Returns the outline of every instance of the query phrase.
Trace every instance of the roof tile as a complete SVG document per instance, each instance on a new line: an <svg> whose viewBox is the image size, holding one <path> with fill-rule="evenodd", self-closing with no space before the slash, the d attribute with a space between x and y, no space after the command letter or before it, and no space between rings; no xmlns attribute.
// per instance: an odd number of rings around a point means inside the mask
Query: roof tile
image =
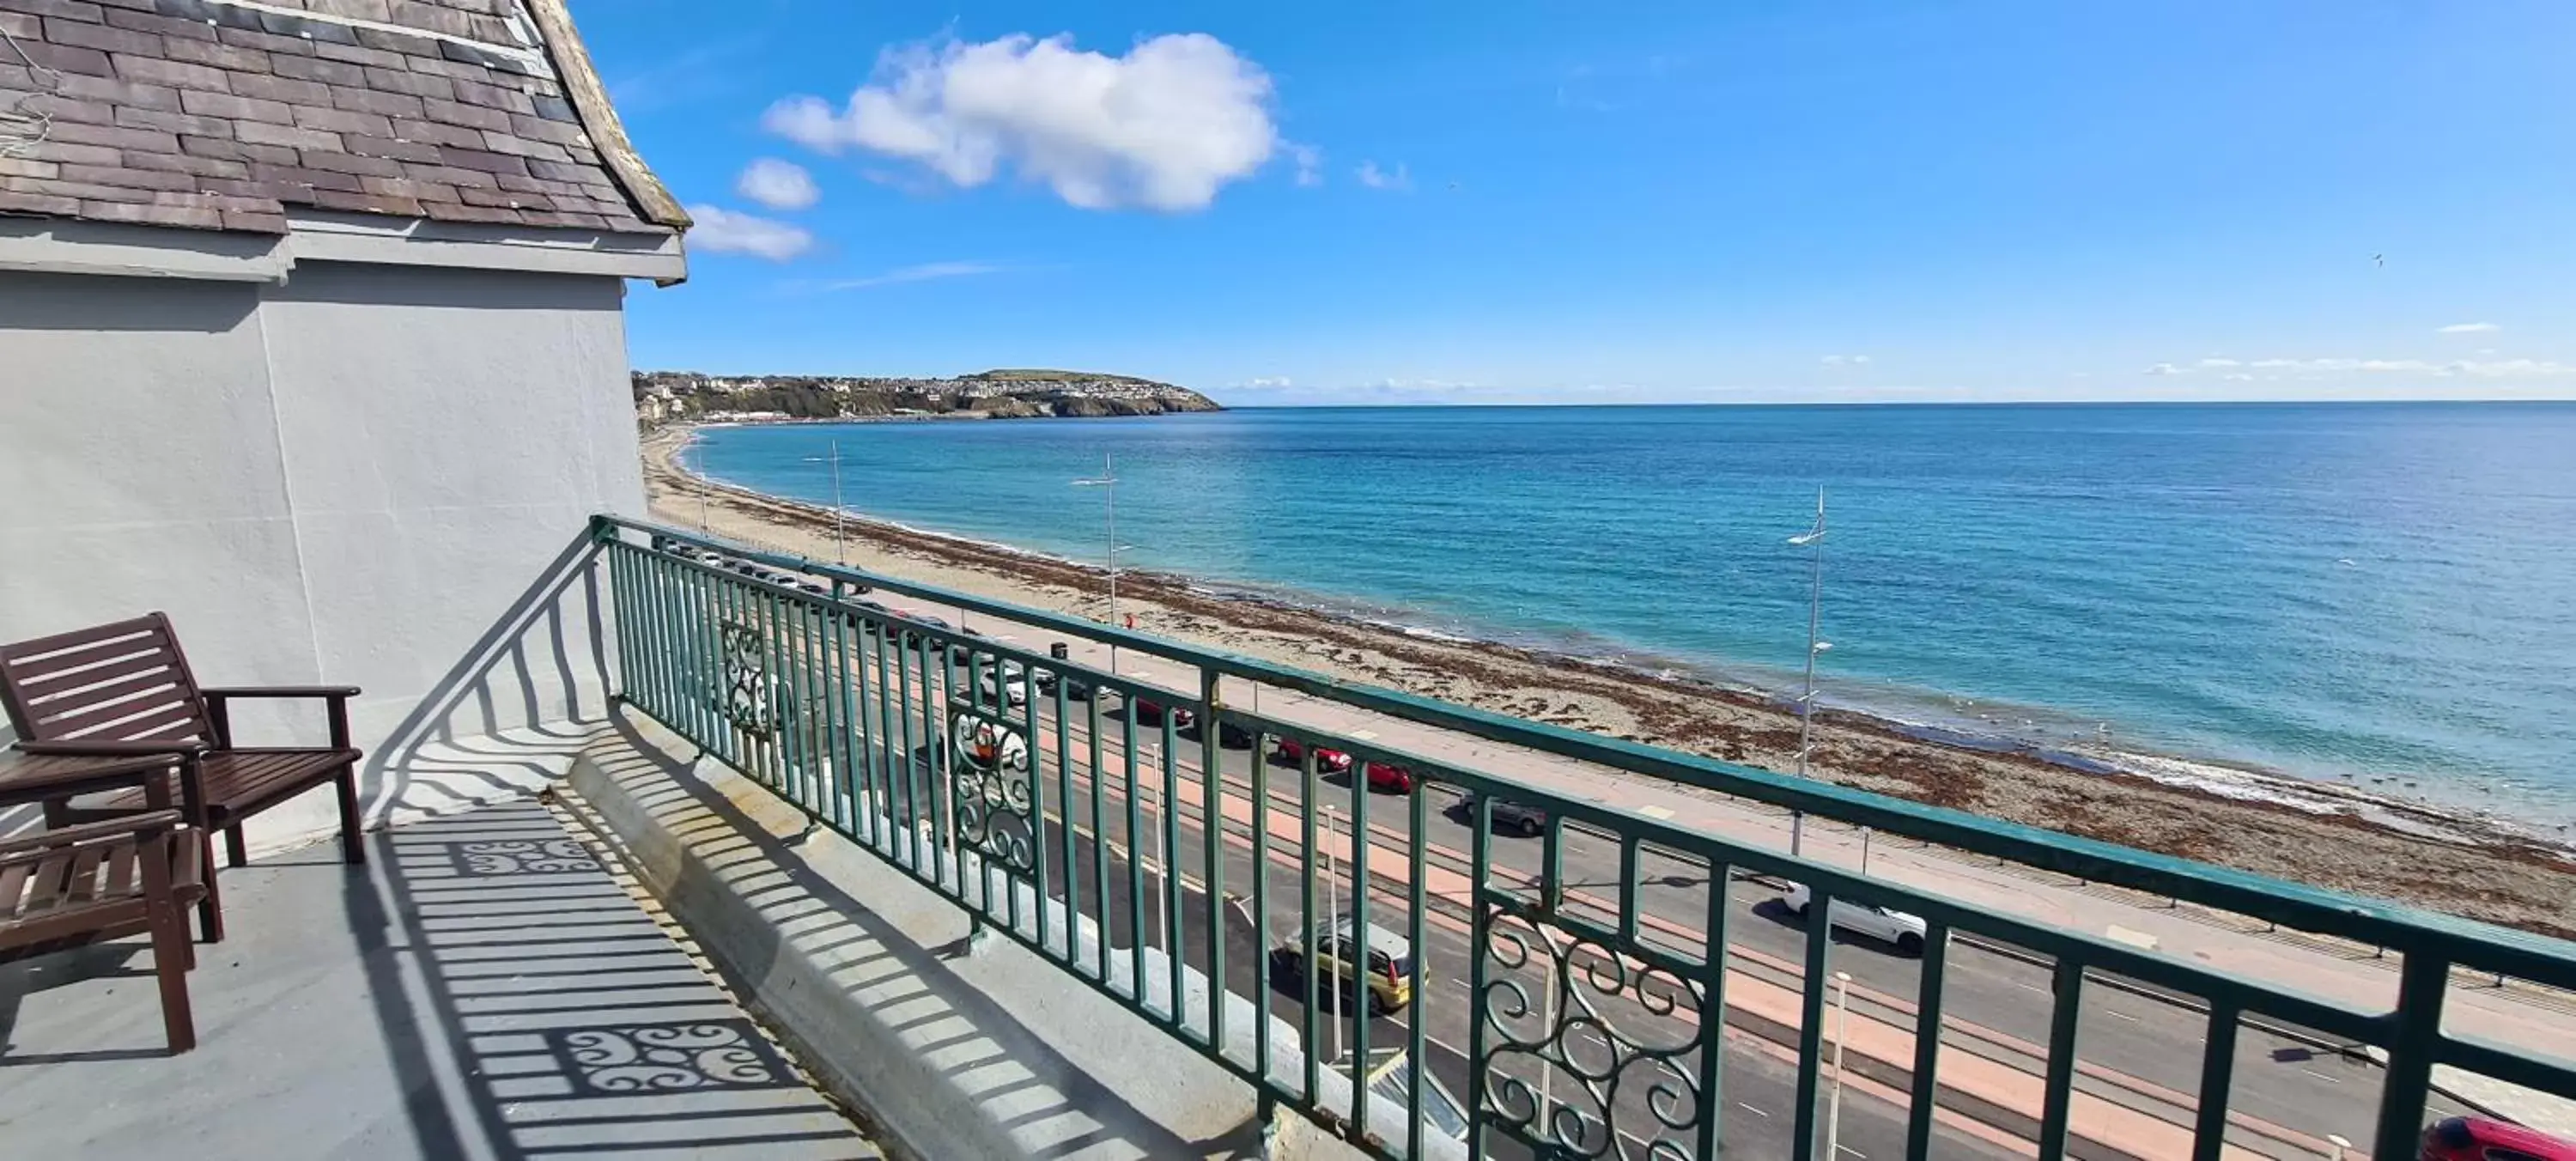
<svg viewBox="0 0 2576 1161"><path fill-rule="evenodd" d="M58 72L103 77L115 75L108 54L89 48L54 44L33 40L22 40L17 43L18 50L34 65Z"/></svg>
<svg viewBox="0 0 2576 1161"><path fill-rule="evenodd" d="M224 210L219 212L223 228L228 230L274 234L283 234L288 231L289 223L282 213L259 213L244 211Z"/></svg>
<svg viewBox="0 0 2576 1161"><path fill-rule="evenodd" d="M337 108L372 113L388 117L421 117L424 111L422 98L354 86L332 85L330 89L330 104Z"/></svg>
<svg viewBox="0 0 2576 1161"><path fill-rule="evenodd" d="M190 21L156 13L110 9L105 12L105 23L110 27L153 33L169 38L210 42L218 40L216 27L197 21Z"/></svg>
<svg viewBox="0 0 2576 1161"><path fill-rule="evenodd" d="M426 97L422 102L426 115L435 120L481 130L506 132L510 129L509 114L499 109Z"/></svg>
<svg viewBox="0 0 2576 1161"><path fill-rule="evenodd" d="M39 178L58 178L60 166L56 163L0 156L0 176Z"/></svg>
<svg viewBox="0 0 2576 1161"><path fill-rule="evenodd" d="M235 134L240 142L278 146L300 150L342 151L343 147L340 137L330 132L269 123L264 121L243 120L236 123Z"/></svg>
<svg viewBox="0 0 2576 1161"><path fill-rule="evenodd" d="M63 163L114 165L118 158L116 149L106 146L68 142L56 139L36 142L16 148L17 155L27 159Z"/></svg>
<svg viewBox="0 0 2576 1161"><path fill-rule="evenodd" d="M361 86L365 84L365 70L363 66L313 57L296 57L278 55L271 57L275 73L280 76L339 85Z"/></svg>
<svg viewBox="0 0 2576 1161"><path fill-rule="evenodd" d="M103 14L99 5L81 0L0 0L0 8L37 16L46 16L97 23L103 20Z"/></svg>
<svg viewBox="0 0 2576 1161"><path fill-rule="evenodd" d="M402 140L359 133L343 132L342 137L344 147L350 154L416 162L437 163L440 159L436 146L428 143Z"/></svg>
<svg viewBox="0 0 2576 1161"><path fill-rule="evenodd" d="M197 180L193 175L177 172L127 168L120 157L118 163L110 165L87 165L69 164L61 166L57 176L62 180L125 188L194 192L197 188Z"/></svg>
<svg viewBox="0 0 2576 1161"><path fill-rule="evenodd" d="M151 56L119 53L115 57L115 75L130 82L142 82L221 93L230 92L227 72L221 69L194 63Z"/></svg>
<svg viewBox="0 0 2576 1161"><path fill-rule="evenodd" d="M394 178L402 176L402 163L394 159L318 151L304 151L303 164L308 168L342 172L356 175Z"/></svg>
<svg viewBox="0 0 2576 1161"><path fill-rule="evenodd" d="M265 74L273 71L273 55L266 50L171 37L165 39L166 54L170 59L238 72Z"/></svg>
<svg viewBox="0 0 2576 1161"><path fill-rule="evenodd" d="M358 192L361 188L355 175L297 167L252 164L250 168L253 182L263 186L295 187L300 186Z"/></svg>
<svg viewBox="0 0 2576 1161"><path fill-rule="evenodd" d="M509 224L517 224L522 220L519 211L501 208L475 206L459 202L422 202L422 207L430 218L438 220Z"/></svg>
<svg viewBox="0 0 2576 1161"><path fill-rule="evenodd" d="M438 55L438 42L433 38L393 30L359 27L353 30L359 44L410 55Z"/></svg>
<svg viewBox="0 0 2576 1161"><path fill-rule="evenodd" d="M488 172L454 167L441 164L437 165L405 162L405 175L414 180L445 184L461 187L475 187L490 188L498 186L494 175Z"/></svg>
<svg viewBox="0 0 2576 1161"><path fill-rule="evenodd" d="M68 143L168 153L180 152L176 135L166 131L58 121L51 128L49 140Z"/></svg>
<svg viewBox="0 0 2576 1161"><path fill-rule="evenodd" d="M324 189L315 189L312 194L311 203L321 208L351 212L372 213L406 217L428 216L421 202L410 199L377 194L361 191L355 192Z"/></svg>
<svg viewBox="0 0 2576 1161"><path fill-rule="evenodd" d="M113 221L204 229L222 229L221 213L209 207L143 204L85 199L80 204L80 216L94 220Z"/></svg>
<svg viewBox="0 0 2576 1161"><path fill-rule="evenodd" d="M418 181L406 178L361 175L360 183L365 192L417 200L460 201L460 191L455 187L439 183Z"/></svg>
<svg viewBox="0 0 2576 1161"><path fill-rule="evenodd" d="M180 153L157 153L129 150L122 153L121 165L140 170L159 170L208 177L242 180L248 177L247 164L240 161L203 157Z"/></svg>
<svg viewBox="0 0 2576 1161"><path fill-rule="evenodd" d="M230 119L243 126L254 124L287 125L293 121L290 106L277 100L187 89L180 91L181 110L192 115ZM244 140L258 140L236 130L236 136Z"/></svg>
<svg viewBox="0 0 2576 1161"><path fill-rule="evenodd" d="M367 66L390 68L402 68L406 58L400 54L353 44L315 43L313 49L315 55L324 59Z"/></svg>
<svg viewBox="0 0 2576 1161"><path fill-rule="evenodd" d="M29 14L0 10L0 31L14 37L31 40L41 38L41 17Z"/></svg>
<svg viewBox="0 0 2576 1161"><path fill-rule="evenodd" d="M451 167L495 173L507 173L528 174L526 162L523 158L478 149L463 148L441 145L440 150L443 163Z"/></svg>
<svg viewBox="0 0 2576 1161"><path fill-rule="evenodd" d="M44 19L42 35L51 44L83 47L111 53L140 53L157 55L163 51L163 40L158 35L112 28L102 24L54 17Z"/></svg>
<svg viewBox="0 0 2576 1161"><path fill-rule="evenodd" d="M57 195L84 200L129 201L149 202L153 191L145 189L105 186L90 183L56 179L0 177L0 190Z"/></svg>
<svg viewBox="0 0 2576 1161"><path fill-rule="evenodd" d="M256 28L221 26L216 29L217 40L222 44L269 52L274 57L313 57L318 51L316 43L297 37L281 36Z"/></svg>
<svg viewBox="0 0 2576 1161"><path fill-rule="evenodd" d="M587 145L587 136L576 123L547 120L541 117L511 114L509 118L510 130L520 137L564 145Z"/></svg>
<svg viewBox="0 0 2576 1161"><path fill-rule="evenodd" d="M329 86L315 81L264 75L234 74L233 90L236 94L302 105L325 106L330 105Z"/></svg>
<svg viewBox="0 0 2576 1161"><path fill-rule="evenodd" d="M370 68L364 70L364 84L375 89L421 97L454 99L454 81L447 77L396 69Z"/></svg>
<svg viewBox="0 0 2576 1161"><path fill-rule="evenodd" d="M80 205L77 199L69 197L0 190L0 213L60 217L79 217Z"/></svg>
<svg viewBox="0 0 2576 1161"><path fill-rule="evenodd" d="M160 130L176 134L190 134L213 138L231 138L232 121L219 118L122 106L114 106L114 122L122 127Z"/></svg>
<svg viewBox="0 0 2576 1161"><path fill-rule="evenodd" d="M291 148L182 134L180 138L182 150L189 155L277 164L292 165L300 162L300 155Z"/></svg>
<svg viewBox="0 0 2576 1161"><path fill-rule="evenodd" d="M293 108L294 122L297 126L339 133L355 133L382 138L391 138L392 132L389 120L381 115L305 105Z"/></svg>
<svg viewBox="0 0 2576 1161"><path fill-rule="evenodd" d="M111 125L115 119L115 107L105 102L74 99L48 93L20 94L0 89L0 102L20 97L18 108L25 113L42 115L59 124Z"/></svg>
<svg viewBox="0 0 2576 1161"><path fill-rule="evenodd" d="M424 120L398 117L392 120L393 136L403 140L478 149L482 144L481 134L471 129Z"/></svg>
<svg viewBox="0 0 2576 1161"><path fill-rule="evenodd" d="M85 75L65 75L56 80L55 91L63 96L100 100L116 105L163 111L178 111L180 107L177 91L170 87L117 80L109 77Z"/></svg>

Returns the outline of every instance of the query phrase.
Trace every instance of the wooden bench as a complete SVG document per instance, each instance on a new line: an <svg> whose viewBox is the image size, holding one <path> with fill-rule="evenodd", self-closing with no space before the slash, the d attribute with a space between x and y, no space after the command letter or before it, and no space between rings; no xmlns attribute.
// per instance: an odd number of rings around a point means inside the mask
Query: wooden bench
<svg viewBox="0 0 2576 1161"><path fill-rule="evenodd" d="M107 757L166 754L179 777L182 811L204 847L218 830L225 835L229 865L246 862L242 820L329 782L337 788L344 860L357 865L365 859L354 772L362 753L351 746L346 703L360 691L346 686L199 688L166 615L158 613L0 647L0 700L26 754ZM234 746L228 709L232 701L257 698L313 699L327 703L328 744L321 747L260 748ZM58 827L147 809L146 795L137 788L94 800L50 799L43 804L47 824ZM208 942L222 938L220 898L210 864L199 914Z"/></svg>
<svg viewBox="0 0 2576 1161"><path fill-rule="evenodd" d="M157 810L0 840L0 963L27 958L149 931L169 1051L177 1055L196 1044L185 973L194 967L194 953L185 928L185 910L205 895L204 848L175 829L183 819L177 810Z"/></svg>

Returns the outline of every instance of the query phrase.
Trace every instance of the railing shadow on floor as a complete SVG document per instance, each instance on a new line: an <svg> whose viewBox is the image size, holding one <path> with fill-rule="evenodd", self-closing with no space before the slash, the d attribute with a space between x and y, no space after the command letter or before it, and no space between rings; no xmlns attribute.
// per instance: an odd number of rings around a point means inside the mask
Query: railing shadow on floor
<svg viewBox="0 0 2576 1161"><path fill-rule="evenodd" d="M748 939L731 940L719 955L727 972L744 979L763 978L781 956L794 955L824 966L851 1003L873 1015L881 1035L902 1038L911 1063L937 1071L940 1084L989 1110L1011 1109L994 1122L1025 1155L1260 1156L1260 1125L1251 1119L1200 1141L1169 1131L1051 1047L1025 1023L959 974L952 963L969 951L967 915L955 911L955 940L933 940L909 932L813 870L797 849L807 837L844 841L819 829L781 840L636 732L631 720L619 714L611 723L623 746L602 746L601 770L686 848L675 884L656 885L667 896L730 891L764 918ZM884 866L889 879L910 875ZM858 855L873 866L876 853Z"/></svg>
<svg viewBox="0 0 2576 1161"><path fill-rule="evenodd" d="M413 1133L423 1156L516 1159L570 1154L612 1159L622 1153L708 1157L844 1157L864 1154L843 1117L808 1086L779 1050L541 804L526 801L371 835L374 874L347 878L346 905L373 986L368 990L405 1093Z"/></svg>

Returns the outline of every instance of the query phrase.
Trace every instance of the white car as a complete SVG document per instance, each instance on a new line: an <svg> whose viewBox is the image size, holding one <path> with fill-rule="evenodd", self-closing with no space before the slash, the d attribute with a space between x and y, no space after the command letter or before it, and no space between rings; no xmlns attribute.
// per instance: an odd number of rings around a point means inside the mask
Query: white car
<svg viewBox="0 0 2576 1161"><path fill-rule="evenodd" d="M1909 955L1919 954L1924 950L1927 925L1919 916L1869 904L1836 898L1830 903L1828 919L1833 927L1861 934L1894 945L1899 951ZM1803 917L1807 914L1811 897L1809 888L1804 883L1791 883L1781 900L1792 914Z"/></svg>

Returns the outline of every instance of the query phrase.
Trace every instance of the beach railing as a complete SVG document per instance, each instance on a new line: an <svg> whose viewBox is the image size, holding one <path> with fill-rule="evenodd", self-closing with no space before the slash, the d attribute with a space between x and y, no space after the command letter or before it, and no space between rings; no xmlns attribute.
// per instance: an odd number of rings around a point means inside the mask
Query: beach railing
<svg viewBox="0 0 2576 1161"><path fill-rule="evenodd" d="M2576 1064L2445 1027L2455 968L2576 991L2576 944L1416 697L1064 616L605 515L594 519L614 605L622 699L971 913L1252 1085L1266 1110L1284 1104L1380 1158L1523 1156L1710 1157L1729 1141L1749 1154L1820 1158L1857 1133L1918 1158L2005 1134L2045 1157L2112 1149L2209 1159L2242 1142L2271 1155L2326 1156L2337 1135L2231 1110L2250 1036L2368 1062L2379 1093L2339 1116L2369 1156L2413 1157L2437 1065L2576 1098ZM2327 999L2088 930L2059 928L1387 745L1360 728L1331 729L1227 702L1228 679L1355 709L2387 949L2397 964L2391 1004ZM2150 997L2203 1026L2185 1080L2116 1091L2077 1057L2086 1001L2115 993ZM1971 939L2030 964L2034 1039L2009 1037L1953 1015L1945 975ZM1195 688L1177 689L862 601L869 590L943 604L1011 627L1194 669ZM1803 911L1737 907L1763 884L1804 886ZM1845 928L1875 932L1919 960L1856 951Z"/></svg>

